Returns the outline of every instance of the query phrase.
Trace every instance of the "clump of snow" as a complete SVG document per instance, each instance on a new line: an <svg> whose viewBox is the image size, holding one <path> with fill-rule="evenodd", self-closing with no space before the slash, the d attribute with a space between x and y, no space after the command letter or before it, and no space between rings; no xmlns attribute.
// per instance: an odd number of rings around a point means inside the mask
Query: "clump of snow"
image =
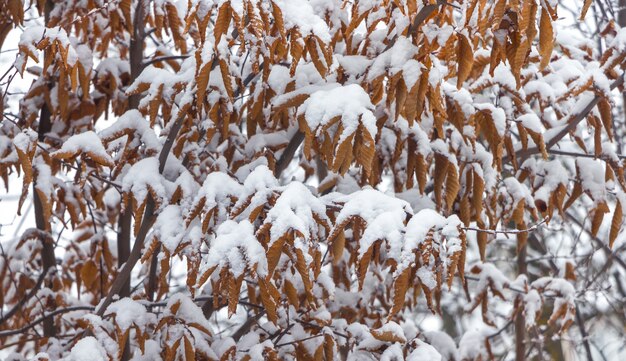
<svg viewBox="0 0 626 361"><path fill-rule="evenodd" d="M426 342L432 346L437 350L444 360L459 360L458 350L456 346L455 342L447 333L439 331L429 331L422 334Z"/></svg>
<svg viewBox="0 0 626 361"><path fill-rule="evenodd" d="M218 227L216 236L209 248L209 253L204 264L204 269L210 269L216 266L218 271L227 265L234 277L238 277L244 273L247 265L251 266L256 265L256 273L264 277L267 273L267 263L263 246L259 243L254 234L254 227L247 219L238 223L234 221L227 220Z"/></svg>
<svg viewBox="0 0 626 361"><path fill-rule="evenodd" d="M534 325L538 314L541 310L542 304L541 298L539 294L536 290L532 289L524 296L524 313L525 315L526 327L530 327Z"/></svg>
<svg viewBox="0 0 626 361"><path fill-rule="evenodd" d="M432 346L418 339L415 340L416 348L410 353L406 359L406 361L441 361L442 359L441 354Z"/></svg>
<svg viewBox="0 0 626 361"><path fill-rule="evenodd" d="M121 116L109 127L101 131L100 135L105 141L109 141L124 134L132 133L138 135L139 140L144 143L147 148L155 151L160 149L160 143L154 131L150 126L149 122L143 117L139 111L135 109L130 109Z"/></svg>
<svg viewBox="0 0 626 361"><path fill-rule="evenodd" d="M134 325L142 329L155 321L154 314L148 313L144 305L131 299L126 297L110 304L106 309L105 316L111 314L115 314L115 322L123 332Z"/></svg>
<svg viewBox="0 0 626 361"><path fill-rule="evenodd" d="M373 113L374 107L370 100L369 96L362 87L356 84L352 84L344 86L339 86L326 90L319 90L313 93L298 109L298 115L304 115L310 129L317 129L319 135L322 128L337 116L341 117L341 123L343 127L343 131L339 139L339 144L356 131L360 123L365 127L372 137L377 135L376 118Z"/></svg>
<svg viewBox="0 0 626 361"><path fill-rule="evenodd" d="M274 0L274 2L281 9L286 30L297 28L304 37L310 34L315 35L325 42L329 42L331 39L328 26L325 22L314 10L309 1L303 0Z"/></svg>
<svg viewBox="0 0 626 361"><path fill-rule="evenodd" d="M61 361L108 361L109 359L107 354L105 350L98 342L95 337L89 336L78 341L72 348L68 357L65 358Z"/></svg>
<svg viewBox="0 0 626 361"><path fill-rule="evenodd" d="M405 66L418 52L418 48L413 44L411 40L403 36L399 36L393 46L389 49L376 57L368 72L367 79L372 80L388 72L389 72L389 75L394 75L400 71L402 71Z"/></svg>
<svg viewBox="0 0 626 361"><path fill-rule="evenodd" d="M541 134L544 130L540 120L538 116L534 113L528 113L518 117L518 121L520 121L524 127L528 129L533 132Z"/></svg>
<svg viewBox="0 0 626 361"><path fill-rule="evenodd" d="M168 205L160 211L153 227L155 238L159 239L163 246L168 250L170 254L174 254L174 253L185 233L183 220L180 207L176 205Z"/></svg>
<svg viewBox="0 0 626 361"><path fill-rule="evenodd" d="M114 161L105 150L101 140L94 131L87 131L82 133L74 135L67 139L62 145L61 149L51 154L53 156L60 156L64 158L71 157L81 153L88 153L93 158L97 158L105 161L107 165L113 165Z"/></svg>
<svg viewBox="0 0 626 361"><path fill-rule="evenodd" d="M327 221L326 210L325 204L318 198L314 196L304 184L297 182L292 182L284 188L284 189L274 205L268 212L265 222L272 225L270 232L271 243L273 242L290 230L298 231L308 240L311 235L315 235L318 228L318 224L314 217L314 215L323 220Z"/></svg>
<svg viewBox="0 0 626 361"><path fill-rule="evenodd" d="M586 158L578 157L576 160L576 166L578 170L578 175L581 181L581 184L584 190L589 193L593 200L597 202L600 202L606 199L605 172L602 161Z"/></svg>
<svg viewBox="0 0 626 361"><path fill-rule="evenodd" d="M268 77L267 83L272 90L277 94L283 94L289 82L293 81L289 72L289 68L281 65L274 65L271 69L270 73Z"/></svg>
<svg viewBox="0 0 626 361"><path fill-rule="evenodd" d="M163 199L167 198L167 192L165 184L165 180L159 172L159 160L153 156L142 160L133 165L123 177L122 186L122 190L126 193L131 193L140 205L146 200L150 189L159 199Z"/></svg>

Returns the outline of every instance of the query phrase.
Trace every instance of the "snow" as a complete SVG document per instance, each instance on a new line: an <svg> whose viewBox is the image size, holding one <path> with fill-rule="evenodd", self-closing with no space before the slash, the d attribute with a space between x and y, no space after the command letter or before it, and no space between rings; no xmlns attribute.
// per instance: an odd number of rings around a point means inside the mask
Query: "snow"
<svg viewBox="0 0 626 361"><path fill-rule="evenodd" d="M424 66L417 61L413 59L409 59L402 67L402 71L403 79L408 90L410 90L414 87L422 73Z"/></svg>
<svg viewBox="0 0 626 361"><path fill-rule="evenodd" d="M242 193L243 189L242 185L236 180L225 173L221 172L211 172L206 178L196 197L196 201L193 203L198 203L200 199L205 199L204 211L208 211L216 207L218 211L217 216L218 221L224 220L226 216L226 206L231 203L231 199L238 197Z"/></svg>
<svg viewBox="0 0 626 361"><path fill-rule="evenodd" d="M533 132L540 134L542 134L544 130L540 120L538 116L534 113L529 113L523 115L519 117L518 118L517 120L521 122L524 127Z"/></svg>
<svg viewBox="0 0 626 361"><path fill-rule="evenodd" d="M328 26L322 18L317 14L309 1L305 0L274 0L273 2L281 9L286 30L297 28L304 38L305 37L312 33L326 43L328 43L331 39Z"/></svg>
<svg viewBox="0 0 626 361"><path fill-rule="evenodd" d="M427 343L434 347L437 351L442 356L443 360L458 360L459 358L458 350L456 346L455 342L447 333L439 331L429 331L421 333Z"/></svg>
<svg viewBox="0 0 626 361"><path fill-rule="evenodd" d="M24 152L28 152L32 144L36 141L37 137L37 133L29 129L19 133L14 136L13 141L13 145L18 149Z"/></svg>
<svg viewBox="0 0 626 361"><path fill-rule="evenodd" d="M169 299L165 310L162 315L162 317L171 316L169 315L175 316L179 319L187 323L194 323L198 324L207 330L211 329L209 322L205 318L201 308L193 302L193 300L186 295L181 293L174 293ZM176 303L181 303L176 313L172 315L171 309Z"/></svg>
<svg viewBox="0 0 626 361"><path fill-rule="evenodd" d="M418 248L421 243L426 240L428 234L431 230L438 231L445 237L454 238L459 236L458 227L462 226L462 222L455 214L447 218L441 215L434 210L430 209L423 209L413 216L406 226L406 238L402 250L402 255L400 259L400 264L398 273L408 267L414 259L413 251ZM430 279L425 274L421 273L425 279Z"/></svg>
<svg viewBox="0 0 626 361"><path fill-rule="evenodd" d="M150 126L149 122L144 118L138 110L133 109L127 111L121 116L109 127L101 131L99 134L105 141L109 141L131 131L136 134L148 149L152 149L156 151L160 149L160 143L154 131Z"/></svg>
<svg viewBox="0 0 626 361"><path fill-rule="evenodd" d="M509 279L503 274L501 270L497 268L494 264L490 263L482 263L474 265L471 269L472 274L478 274L479 279L476 286L475 290L487 290L489 287L498 292L502 292L506 286L510 284Z"/></svg>
<svg viewBox="0 0 626 361"><path fill-rule="evenodd" d="M70 353L68 357L63 359L62 361L108 361L109 359L104 349L98 342L95 337L89 336L79 340L72 348Z"/></svg>
<svg viewBox="0 0 626 361"><path fill-rule="evenodd" d="M218 267L217 271L228 265L230 271L235 278L243 274L247 266L251 268L256 266L256 273L262 276L267 275L267 263L263 246L259 243L254 234L254 227L247 219L238 223L234 221L228 220L223 223L218 227L215 239L210 243L209 252L204 264L204 269L210 269L214 267Z"/></svg>
<svg viewBox="0 0 626 361"><path fill-rule="evenodd" d="M166 199L168 192L166 191L165 180L159 172L159 160L154 157L150 157L141 160L132 166L124 176L122 182L122 190L126 193L130 192L140 205L143 203L148 195L149 190L153 191L157 197L157 201L162 199Z"/></svg>
<svg viewBox="0 0 626 361"><path fill-rule="evenodd" d="M528 293L524 295L524 312L525 316L526 326L528 328L535 325L536 318L541 310L542 304L541 298L539 294L536 290L532 289L528 291Z"/></svg>
<svg viewBox="0 0 626 361"><path fill-rule="evenodd" d="M298 231L308 240L311 235L316 235L318 227L314 215L323 220L327 220L325 205L318 198L314 196L306 186L298 182L290 182L284 189L276 201L273 207L268 211L265 224L271 224L270 238L272 243L282 236L290 230Z"/></svg>
<svg viewBox="0 0 626 361"><path fill-rule="evenodd" d="M442 359L441 354L432 346L418 339L414 340L416 344L416 348L407 357L406 361L441 361Z"/></svg>
<svg viewBox="0 0 626 361"><path fill-rule="evenodd" d="M505 111L501 108L488 103L478 103L473 105L477 109L488 113L493 121L493 123L497 131L499 136L503 137L506 130L506 116Z"/></svg>
<svg viewBox="0 0 626 361"><path fill-rule="evenodd" d="M170 254L174 254L178 246L184 235L183 220L180 207L176 205L168 205L160 211L153 227L155 238L159 239L163 246L168 250Z"/></svg>
<svg viewBox="0 0 626 361"><path fill-rule="evenodd" d="M375 58L368 72L367 79L372 80L389 72L389 75L393 75L402 70L407 63L411 60L418 51L417 47L413 45L411 40L403 36L399 36L391 49L389 49Z"/></svg>
<svg viewBox="0 0 626 361"><path fill-rule="evenodd" d="M154 323L155 319L154 315L147 312L146 308L140 303L129 298L124 298L112 303L106 308L105 316L112 314L114 314L116 324L117 324L123 332L134 325L143 330L146 326L146 325Z"/></svg>
<svg viewBox="0 0 626 361"><path fill-rule="evenodd" d="M314 92L298 109L298 115L304 115L310 129L317 129L317 135L320 134L322 128L330 122L335 117L341 117L341 123L343 127L343 131L340 136L338 144L341 144L345 139L356 131L358 126L362 124L373 138L377 135L376 118L373 113L374 107L370 100L369 96L362 87L356 84L351 84L344 86L337 86L328 90L319 90Z"/></svg>
<svg viewBox="0 0 626 361"><path fill-rule="evenodd" d="M30 56L37 56L38 53L37 44L45 38L49 40L50 44L56 42L62 48L67 50L66 60L68 66L73 67L78 59L78 55L71 43L66 31L60 27L49 28L39 25L33 25L25 28L21 34L18 46L28 52ZM26 61L24 54L20 53L15 62L15 67L22 72L24 68Z"/></svg>
<svg viewBox="0 0 626 361"><path fill-rule="evenodd" d="M499 85L504 86L511 90L516 89L517 87L515 78L508 67L504 63L500 63L494 70L493 81Z"/></svg>
<svg viewBox="0 0 626 361"><path fill-rule="evenodd" d="M464 333L459 344L459 355L461 360L473 360L480 359L487 360L491 358L485 347L485 340L491 330L488 328L482 328L484 329L469 330Z"/></svg>
<svg viewBox="0 0 626 361"><path fill-rule="evenodd" d="M288 84L288 83L292 81L291 76L289 72L289 68L285 66L276 65L271 68L270 73L268 77L267 83L272 90L277 94L283 94Z"/></svg>
<svg viewBox="0 0 626 361"><path fill-rule="evenodd" d="M355 81L361 77L365 74L367 70L372 63L372 61L365 56L359 55L336 55L337 60L340 65L352 81Z"/></svg>
<svg viewBox="0 0 626 361"><path fill-rule="evenodd" d="M603 202L606 198L605 171L603 161L587 158L578 157L576 160L576 166L578 170L578 176L581 182L581 184L585 192L589 194L595 202Z"/></svg>
<svg viewBox="0 0 626 361"><path fill-rule="evenodd" d="M106 165L113 165L114 161L105 150L100 139L94 131L87 131L82 133L74 135L67 139L62 145L61 149L51 154L53 157L58 156L63 158L72 157L81 153L87 153L93 158L104 159Z"/></svg>

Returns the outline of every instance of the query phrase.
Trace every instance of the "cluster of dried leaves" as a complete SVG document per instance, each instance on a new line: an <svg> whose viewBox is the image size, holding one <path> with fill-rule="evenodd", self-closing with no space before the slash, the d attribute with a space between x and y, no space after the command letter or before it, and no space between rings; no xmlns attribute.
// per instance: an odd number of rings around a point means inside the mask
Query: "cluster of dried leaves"
<svg viewBox="0 0 626 361"><path fill-rule="evenodd" d="M4 93L0 106L20 108L14 118L6 114L0 129L0 172L7 186L15 173L24 181L18 209L32 196L37 224L5 247L0 265L0 341L22 354L45 351L39 359L64 357L94 336L103 358L247 360L268 359L419 359L432 352L448 359L484 360L504 353L508 325L514 322L519 346L524 352L526 330L548 337L565 332L576 318L576 276L571 263L555 266L554 278L527 275L525 261L530 233L545 222L566 219L570 208L581 206L590 209L590 238L607 232L606 249L610 249L622 230L625 182L622 161L614 149L613 88L621 89L626 56L626 34L611 22L601 34L607 47L601 57L588 45L556 41L557 1L522 0L424 1L420 0L341 1L241 0L34 2L11 0L0 4L0 46L12 27L24 25L24 12L45 19L45 27L26 23L12 72L34 78L29 90L18 98ZM509 305L503 330L459 334L459 348L443 332L437 337L453 344L453 349L432 341L414 319L421 312L440 314L446 301L470 312L480 306L483 323L498 328L498 305ZM519 277L501 271L488 260L498 234L514 235ZM557 158L560 144L577 150L575 161ZM132 238L135 244L128 255L119 247ZM602 223L609 212L612 216L608 233ZM592 4L585 0L582 18ZM393 189L395 196L374 189Z"/></svg>

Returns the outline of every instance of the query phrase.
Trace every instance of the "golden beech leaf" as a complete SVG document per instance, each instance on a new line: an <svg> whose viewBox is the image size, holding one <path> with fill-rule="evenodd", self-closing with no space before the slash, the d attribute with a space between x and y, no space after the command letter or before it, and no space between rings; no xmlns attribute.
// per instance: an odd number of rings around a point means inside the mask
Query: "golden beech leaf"
<svg viewBox="0 0 626 361"><path fill-rule="evenodd" d="M296 268L301 277L305 290L311 296L312 288L312 284L310 280L309 273L309 269L306 262L303 251L301 249L297 248L295 252L296 254Z"/></svg>
<svg viewBox="0 0 626 361"><path fill-rule="evenodd" d="M21 208L28 194L29 185L30 185L33 179L33 169L31 161L28 150L15 147L22 170L24 172L22 193L21 194L18 205L17 214L21 216Z"/></svg>
<svg viewBox="0 0 626 361"><path fill-rule="evenodd" d="M118 358L120 359L122 358L122 354L124 350L124 345L125 347L129 334L130 328L125 330L124 333L116 324L116 334L119 348L118 349Z"/></svg>
<svg viewBox="0 0 626 361"><path fill-rule="evenodd" d="M277 30L278 30L283 40L286 38L286 34L284 26L284 21L282 11L275 3L276 2L272 1L272 6L273 18L275 22Z"/></svg>
<svg viewBox="0 0 626 361"><path fill-rule="evenodd" d="M531 130L527 128L526 129L528 133L535 143L539 149L544 159L548 159L548 155L544 140L542 134Z"/></svg>
<svg viewBox="0 0 626 361"><path fill-rule="evenodd" d="M230 277L229 276L230 280L228 290L228 309L229 317L233 315L236 311L237 306L239 301L239 295L244 276L242 273L238 278Z"/></svg>
<svg viewBox="0 0 626 361"><path fill-rule="evenodd" d="M570 196L563 207L564 210L567 210L578 198L583 193L583 189L581 183L582 182L575 182Z"/></svg>
<svg viewBox="0 0 626 361"><path fill-rule="evenodd" d="M456 166L451 164L447 167L448 169L446 180L446 201L448 212L452 211L452 207L460 189L459 177Z"/></svg>
<svg viewBox="0 0 626 361"><path fill-rule="evenodd" d="M442 191L444 187L444 180L447 174L447 169L450 163L446 156L436 153L435 156L434 181L434 186L435 202L437 207L441 207Z"/></svg>
<svg viewBox="0 0 626 361"><path fill-rule="evenodd" d="M469 40L465 34L459 33L458 35L458 39L457 58L458 64L457 85L457 89L460 89L465 81L469 76L471 72L473 66L474 58L472 46Z"/></svg>
<svg viewBox="0 0 626 361"><path fill-rule="evenodd" d="M594 0L584 0L583 9L582 7L581 14L579 20L583 21L585 17L587 12L589 9L593 1Z"/></svg>
<svg viewBox="0 0 626 361"><path fill-rule="evenodd" d="M310 94L296 94L286 100L282 102L278 105L273 107L272 111L277 112L284 109L293 108L300 106L303 103L309 98ZM300 130L304 132L301 125ZM286 93L285 96L287 96Z"/></svg>
<svg viewBox="0 0 626 361"><path fill-rule="evenodd" d="M418 154L416 158L416 171L415 171L419 189L421 195L423 195L427 183L428 167L425 158L422 154Z"/></svg>
<svg viewBox="0 0 626 361"><path fill-rule="evenodd" d="M343 254L345 247L345 240L346 242L345 235L343 228L341 231L339 231L337 235L332 242L332 246L331 251L332 251L333 263L336 264L340 262L343 256Z"/></svg>
<svg viewBox="0 0 626 361"><path fill-rule="evenodd" d="M337 148L336 152L336 156L332 168L333 171L338 172L342 175L345 175L353 158L353 148L352 143L356 133L353 133L345 139Z"/></svg>
<svg viewBox="0 0 626 361"><path fill-rule="evenodd" d="M410 268L405 268L402 272L394 281L394 287L393 304L392 308L388 317L390 319L402 309L405 300L405 296L409 286L409 280L411 272Z"/></svg>
<svg viewBox="0 0 626 361"><path fill-rule="evenodd" d="M613 141L612 120L612 115L611 106L608 100L604 97L600 99L598 105L598 109L600 113L602 123L608 136L611 141Z"/></svg>
<svg viewBox="0 0 626 361"><path fill-rule="evenodd" d="M310 36L306 42L308 51L311 57L313 64L323 78L325 79L328 68L325 62L324 55L320 56L320 53L323 52L322 48L324 44L318 42L314 36Z"/></svg>
<svg viewBox="0 0 626 361"><path fill-rule="evenodd" d="M267 282L264 278L260 277L258 279L259 289L261 300L265 309L267 313L268 319L272 322L276 324L278 320L276 308L276 304L270 295L268 288Z"/></svg>
<svg viewBox="0 0 626 361"><path fill-rule="evenodd" d="M374 248L374 244L373 243L363 255L359 261L358 266L358 274L359 290L362 290L363 285L366 274L370 263Z"/></svg>
<svg viewBox="0 0 626 361"><path fill-rule="evenodd" d="M601 202L603 203L599 203L593 211L592 225L591 232L592 236L594 237L596 236L604 217L605 213L609 212L609 208L605 202Z"/></svg>
<svg viewBox="0 0 626 361"><path fill-rule="evenodd" d="M283 246L288 236L285 234L278 239L273 242L267 251L267 256L266 254L268 266L268 275L272 275L281 256L282 252Z"/></svg>
<svg viewBox="0 0 626 361"><path fill-rule="evenodd" d="M487 232L479 231L476 236L477 236L477 242L478 244L480 257L481 261L484 261L486 256L486 246L488 242L488 234ZM478 225L477 223L479 229L485 229L485 226L483 222L478 222Z"/></svg>
<svg viewBox="0 0 626 361"><path fill-rule="evenodd" d="M355 148L354 155L355 153L356 162L363 167L364 172L366 176L370 176L372 169L372 163L374 159L375 151L375 143L373 138L363 125L359 125L357 132L357 136L354 147Z"/></svg>
<svg viewBox="0 0 626 361"><path fill-rule="evenodd" d="M576 281L577 278L575 272L575 268L574 264L570 262L566 262L565 279L572 281Z"/></svg>
<svg viewBox="0 0 626 361"><path fill-rule="evenodd" d="M371 330L371 333L374 338L380 341L392 343L396 343L397 342L403 344L407 342L406 337L403 336L388 330L374 329L376 330Z"/></svg>
<svg viewBox="0 0 626 361"><path fill-rule="evenodd" d="M191 343L187 337L184 337L184 341L185 361L195 361L196 359L195 355L195 351Z"/></svg>
<svg viewBox="0 0 626 361"><path fill-rule="evenodd" d="M98 273L98 269L94 261L90 259L85 262L81 269L81 277L84 284L86 288L90 288L96 279Z"/></svg>
<svg viewBox="0 0 626 361"><path fill-rule="evenodd" d="M519 232L521 233L517 233L516 237L517 241L517 252L518 254L524 250L522 249L526 246L528 238L528 232ZM522 230L527 228L525 221L517 224L517 228Z"/></svg>
<svg viewBox="0 0 626 361"><path fill-rule="evenodd" d="M214 31L215 39L215 46L217 46L220 42L221 37L228 29L232 15L232 9L228 0L222 4L218 11L217 17L215 21Z"/></svg>
<svg viewBox="0 0 626 361"><path fill-rule="evenodd" d="M219 61L219 66L222 78L222 80L228 96L231 100L233 97L233 90L231 78L228 66L225 60L221 59Z"/></svg>
<svg viewBox="0 0 626 361"><path fill-rule="evenodd" d="M539 69L545 68L549 63L554 45L554 33L551 18L546 9L542 9L540 20L540 26L539 47L541 59Z"/></svg>
<svg viewBox="0 0 626 361"><path fill-rule="evenodd" d="M332 335L328 333L324 335L324 359L327 360L334 360L335 358L334 359L335 342Z"/></svg>
<svg viewBox="0 0 626 361"><path fill-rule="evenodd" d="M623 221L623 212L621 202L618 200L615 208L611 224L609 239L609 247L612 248L615 240L620 232Z"/></svg>
<svg viewBox="0 0 626 361"><path fill-rule="evenodd" d="M289 280L285 280L284 287L284 291L287 296L289 303L297 309L300 307L299 302L298 294L296 289L293 285Z"/></svg>
<svg viewBox="0 0 626 361"><path fill-rule="evenodd" d="M210 73L212 68L213 61L203 64L196 78L197 90L196 99L197 97L197 106L198 110L203 109L204 99L206 92L208 86Z"/></svg>

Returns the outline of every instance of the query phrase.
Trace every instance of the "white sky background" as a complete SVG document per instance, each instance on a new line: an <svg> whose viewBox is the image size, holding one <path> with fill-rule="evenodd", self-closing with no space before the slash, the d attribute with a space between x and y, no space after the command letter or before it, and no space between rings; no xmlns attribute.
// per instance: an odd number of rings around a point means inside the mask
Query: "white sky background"
<svg viewBox="0 0 626 361"><path fill-rule="evenodd" d="M32 208L32 202L30 197L25 201L22 209L23 217L18 217L16 213L18 201L22 187L22 180L14 174L10 178L8 194L4 188L4 183L0 188L0 246L6 247L9 243L18 238L25 229L35 226L34 216ZM578 29L575 14L579 14L582 1L574 0L564 0L559 11L561 18L557 23L558 28L557 32L559 39L568 38L585 41L595 44L595 39L590 39L583 36ZM626 360L626 350L622 349L623 341L610 334L599 335L592 333L590 335L596 343L602 349L609 360ZM5 73L14 62L21 29L14 29L9 34L3 45L0 54L0 76ZM33 78L26 71L23 78L18 74L11 83L8 92L16 94L6 97L10 100L8 110L13 113L17 113L17 104L15 100L20 98L19 94L27 91ZM593 9L589 9L587 24L581 24L582 29L594 31L593 18ZM26 14L26 27L42 21L38 18L32 19L34 14ZM434 330L440 327L439 318L429 317L429 324ZM586 356L572 354L570 360L583 360ZM596 350L592 350L594 358L602 359ZM104 122L100 121L97 123L99 129L106 127ZM66 230L63 237L71 237L71 230ZM37 65L29 59L27 67ZM594 330L602 329L595 324ZM563 7L571 9L574 13L567 10ZM476 317L477 322L480 323L480 318ZM7 91L3 87L0 91ZM0 350L0 359L3 354ZM415 320L419 322L424 320Z"/></svg>

